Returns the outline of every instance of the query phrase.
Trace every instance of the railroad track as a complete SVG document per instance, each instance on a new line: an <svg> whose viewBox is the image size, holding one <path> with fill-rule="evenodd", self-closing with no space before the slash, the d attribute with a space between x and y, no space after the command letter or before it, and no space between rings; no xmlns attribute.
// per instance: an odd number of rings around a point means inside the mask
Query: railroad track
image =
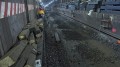
<svg viewBox="0 0 120 67"><path fill-rule="evenodd" d="M85 23L80 21L81 20L78 20L73 17L68 16L64 14L59 14L57 15L65 16L76 21L76 22L80 22L80 23L85 25L91 28L92 29L93 29L100 32L112 37L118 40L120 40L120 36L116 35L117 34L110 33L107 31L100 29L96 28Z"/></svg>
<svg viewBox="0 0 120 67"><path fill-rule="evenodd" d="M95 36L93 37L90 35L94 33L104 33L102 32L97 30L88 26L89 29L84 29L86 28L81 27L81 23L80 23L77 21L73 19L66 19L64 15L64 17L58 14L55 15L51 14L50 17L52 17L56 20L53 23L51 22L48 23L54 24L49 27L57 26L56 30L60 32L58 33L61 39L62 40L60 44L55 42L55 37L53 36L54 32L54 31L50 29L55 29L55 28L49 28L47 25L45 28L47 27L46 31L45 44L45 49L46 63L47 67L84 67L89 66L96 67L96 65L99 65L99 67L103 67L110 66L112 67L113 65L117 67L120 67L116 65L116 64L120 65L116 62L119 60L120 55L119 51L120 51L118 47L117 50L118 51L115 51L117 46L116 46L112 43L111 42L109 43L105 41L104 42L102 41L106 39L105 38L99 40L95 37L97 34L93 35ZM108 34L106 37L108 37L107 39L109 39ZM107 63L106 65L103 63ZM78 24L76 23L78 22Z"/></svg>

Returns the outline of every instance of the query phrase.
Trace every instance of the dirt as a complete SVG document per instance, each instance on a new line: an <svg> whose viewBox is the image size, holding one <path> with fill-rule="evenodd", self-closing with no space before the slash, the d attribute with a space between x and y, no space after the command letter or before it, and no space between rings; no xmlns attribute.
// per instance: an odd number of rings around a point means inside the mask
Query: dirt
<svg viewBox="0 0 120 67"><path fill-rule="evenodd" d="M69 58L71 66L71 67L75 67L73 66L78 67L115 67L113 66L119 67L120 60L119 56L120 58L120 56L116 55L114 49L111 48L106 45L109 45L108 40L107 41L108 37L107 36L101 33L97 33L96 31L82 27L80 27L80 25L74 23L76 22L71 21L73 22L68 22L70 23L69 25L71 28L70 32L69 30L64 30L62 31L64 36L65 42L64 42L66 46L64 46L68 49L66 49L68 53L70 60ZM75 46L75 43L79 43L77 44Z"/></svg>
<svg viewBox="0 0 120 67"><path fill-rule="evenodd" d="M56 43L55 42L53 37L51 37L52 35L53 34L49 32L45 35L49 37L46 38L46 50L48 54L47 55L47 61L48 67L119 67L120 65L120 57L114 49L109 46L109 45L114 45L113 41L109 42L109 38L108 36L103 34L99 32L99 33L94 30L88 28L83 25L82 25L77 22L73 21L69 21L69 18L68 20L64 19L66 17L62 17L58 15L53 17L55 20L54 24L58 25L57 28L58 31L59 29L59 33L61 40L62 40L60 44ZM54 29L53 27L52 29ZM48 29L47 31L49 31ZM111 46L113 47L115 46ZM117 49L119 49L118 47ZM106 38L103 38L104 37Z"/></svg>
<svg viewBox="0 0 120 67"><path fill-rule="evenodd" d="M82 40L86 38L84 37L77 32L75 31L66 30L62 30L63 34L65 35L65 39L68 40Z"/></svg>
<svg viewBox="0 0 120 67"><path fill-rule="evenodd" d="M55 39L54 35L53 37L54 31L53 32L54 28L49 28L48 26L44 26L46 27L45 30L45 47L44 52L45 50L45 56L44 54L45 58L45 61L43 62L47 62L43 64L44 66L49 67L68 67L69 65L67 59L66 55L67 57L67 55L62 43L56 43ZM54 27L54 24L51 24L55 22L51 21L53 22L49 25L53 25Z"/></svg>

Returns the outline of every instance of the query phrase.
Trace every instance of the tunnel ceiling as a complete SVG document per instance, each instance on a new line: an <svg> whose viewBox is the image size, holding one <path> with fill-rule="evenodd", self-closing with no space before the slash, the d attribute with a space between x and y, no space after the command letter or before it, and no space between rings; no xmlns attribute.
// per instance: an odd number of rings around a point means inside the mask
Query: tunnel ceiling
<svg viewBox="0 0 120 67"><path fill-rule="evenodd" d="M42 0L43 3L47 3L53 0Z"/></svg>
<svg viewBox="0 0 120 67"><path fill-rule="evenodd" d="M55 0L53 1L65 2L75 1L79 1L77 0ZM42 0L43 3L47 3L53 0Z"/></svg>

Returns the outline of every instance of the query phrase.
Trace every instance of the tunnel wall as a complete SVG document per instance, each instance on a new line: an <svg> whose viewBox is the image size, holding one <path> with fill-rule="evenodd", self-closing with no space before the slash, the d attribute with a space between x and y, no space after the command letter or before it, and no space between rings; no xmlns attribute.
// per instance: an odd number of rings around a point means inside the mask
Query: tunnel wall
<svg viewBox="0 0 120 67"><path fill-rule="evenodd" d="M18 34L20 33L25 24L28 24L26 23L30 22L35 19L35 9L36 11L35 5L36 7L35 2L35 0L0 0L0 56L5 54L15 43L17 39ZM24 2L26 1L27 3ZM27 9L28 7L28 11ZM28 13L28 17L27 15Z"/></svg>
<svg viewBox="0 0 120 67"><path fill-rule="evenodd" d="M35 0L27 0L27 3L32 5L27 6L29 7L28 8L29 20L31 23L36 17L36 5L34 4L36 4Z"/></svg>

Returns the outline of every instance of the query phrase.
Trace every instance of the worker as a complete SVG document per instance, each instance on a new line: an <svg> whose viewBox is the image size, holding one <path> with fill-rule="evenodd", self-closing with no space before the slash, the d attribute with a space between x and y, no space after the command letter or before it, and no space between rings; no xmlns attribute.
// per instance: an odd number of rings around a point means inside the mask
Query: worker
<svg viewBox="0 0 120 67"><path fill-rule="evenodd" d="M44 16L45 12L44 9L40 8L39 8L37 13L38 17L39 18L45 17Z"/></svg>

